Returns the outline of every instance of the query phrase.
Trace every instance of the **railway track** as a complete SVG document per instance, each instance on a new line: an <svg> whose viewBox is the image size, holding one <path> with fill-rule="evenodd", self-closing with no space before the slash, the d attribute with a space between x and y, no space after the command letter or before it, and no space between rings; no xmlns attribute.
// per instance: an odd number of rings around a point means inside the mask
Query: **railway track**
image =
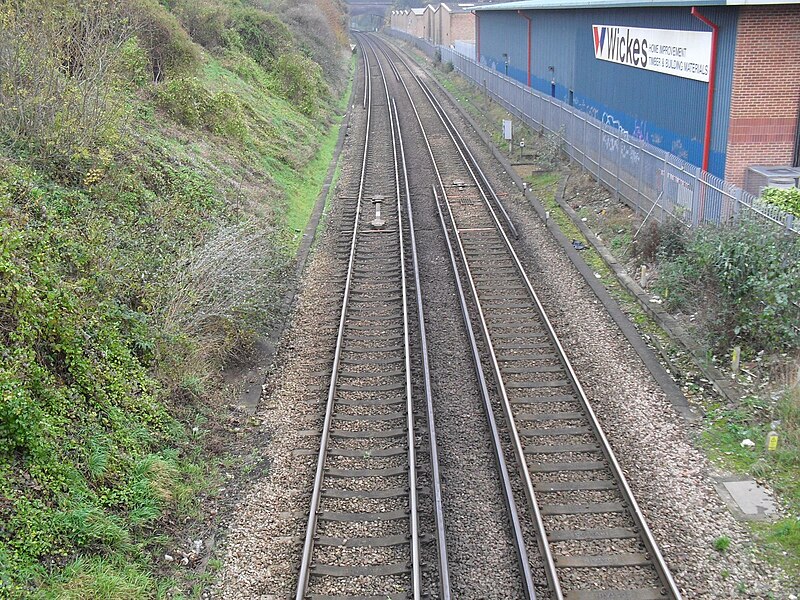
<svg viewBox="0 0 800 600"><path fill-rule="evenodd" d="M400 204L396 128L381 65L365 52L365 95L366 125L360 181L353 205L347 268L341 312L297 589L296 599L365 598L398 599L422 597L415 430L412 393L409 300L406 278L406 244ZM382 85L373 85L373 77L379 75Z"/></svg>
<svg viewBox="0 0 800 600"><path fill-rule="evenodd" d="M429 155L434 175L433 193L458 286L460 302L469 330L478 330L481 342L470 332L479 378L484 381L483 369L489 370L495 387L488 416L501 415L527 502L551 598L574 600L611 600L681 598L679 593L580 382L510 240L518 234L499 199L458 130L431 89L401 55L377 40L407 94L409 107L423 134L423 151ZM512 530L518 533L519 557L524 563L526 550L511 511ZM526 593L532 598L532 587L525 585ZM498 450L501 472L503 451Z"/></svg>

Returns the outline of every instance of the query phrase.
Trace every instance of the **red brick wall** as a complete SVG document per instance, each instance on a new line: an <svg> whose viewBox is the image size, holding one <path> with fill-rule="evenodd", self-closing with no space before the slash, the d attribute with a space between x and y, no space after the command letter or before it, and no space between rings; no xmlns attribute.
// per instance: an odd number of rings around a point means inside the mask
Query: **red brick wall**
<svg viewBox="0 0 800 600"><path fill-rule="evenodd" d="M747 166L758 164L777 166L791 165L794 157L794 146L800 97L800 4L779 6L740 7L734 66L730 119L729 124L725 178L739 185L743 183Z"/></svg>

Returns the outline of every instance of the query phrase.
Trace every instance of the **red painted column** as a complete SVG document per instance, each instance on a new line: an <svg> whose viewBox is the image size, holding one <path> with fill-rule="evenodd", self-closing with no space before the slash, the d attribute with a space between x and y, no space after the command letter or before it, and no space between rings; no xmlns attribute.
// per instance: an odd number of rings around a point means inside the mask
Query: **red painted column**
<svg viewBox="0 0 800 600"><path fill-rule="evenodd" d="M707 97L706 118L704 138L704 143L702 167L703 171L708 171L708 167L710 152L713 114L713 107L715 87L715 77L717 54L717 42L718 26L701 14L696 7L692 7L691 14L697 18L712 29L712 52L710 60L708 92Z"/></svg>

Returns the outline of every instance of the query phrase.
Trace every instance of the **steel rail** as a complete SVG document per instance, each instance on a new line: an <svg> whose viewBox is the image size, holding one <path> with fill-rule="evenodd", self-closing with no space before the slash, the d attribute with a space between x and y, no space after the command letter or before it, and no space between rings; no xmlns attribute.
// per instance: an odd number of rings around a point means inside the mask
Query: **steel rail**
<svg viewBox="0 0 800 600"><path fill-rule="evenodd" d="M362 108L367 109L368 88L369 86L371 94L371 89L372 77L371 79L368 63L367 53L362 51L362 53L364 64L364 92L362 104Z"/></svg>
<svg viewBox="0 0 800 600"><path fill-rule="evenodd" d="M508 428L514 454L523 482L524 491L533 515L534 527L537 533L537 540L544 563L546 576L555 600L563 600L563 595L556 571L555 562L547 538L547 533L535 494L533 482L527 467L523 444L515 420L495 351L484 312L457 224L449 202L445 202L467 280L477 309L477 313L497 383L497 388L500 395L501 405Z"/></svg>
<svg viewBox="0 0 800 600"><path fill-rule="evenodd" d="M365 76L369 82L365 87L368 97L364 147L354 221L343 298L326 407L317 465L314 482L296 594L296 600L302 600L306 597L311 573L315 539L329 441L335 403L335 398L352 283L367 169L367 161L370 145L370 128L372 124L372 88L368 57L365 52ZM401 278L405 345L407 428L409 451L409 491L412 568L412 597L416 600L421 598L421 573L417 505L416 462L415 458L411 388L408 319L408 305L404 272ZM395 170L397 176L397 149L391 108L387 106L391 129ZM375 55L384 84L388 106L389 95L382 66ZM403 254L402 227L398 226L401 262L404 266ZM399 182L396 177L397 201L399 206Z"/></svg>
<svg viewBox="0 0 800 600"><path fill-rule="evenodd" d="M389 101L391 98L385 73L371 40L367 36L367 41L375 56L386 96L393 150L395 179L395 190L398 215L398 238L400 250L402 297L404 329L404 346L406 373L407 422L409 468L409 488L412 570L412 599L419 600L421 596L421 570L419 520L418 513L418 494L416 474L416 456L414 444L415 438L413 419L413 400L411 376L410 342L408 320L408 304L406 278L406 269L403 236L401 194L400 187L398 154L400 150L398 144L399 126L396 125L396 107L394 115Z"/></svg>
<svg viewBox="0 0 800 600"><path fill-rule="evenodd" d="M441 485L441 477L431 385L430 371L421 283L419 273L419 265L409 183L405 149L396 102L392 99L399 146L405 194L405 204L409 227L410 244L412 255L412 266L414 274L422 359L425 396L425 410L428 427L434 501L434 519L436 531L437 557L439 576L439 588L441 600L451 600L451 590L446 547L446 532ZM400 74L396 67L383 50L379 48L387 59L397 82L401 81ZM399 185L400 179L398 175L398 199L400 196ZM402 207L398 204L398 211Z"/></svg>
<svg viewBox="0 0 800 600"><path fill-rule="evenodd" d="M498 216L490 203L486 202L496 228L505 244L532 300L545 326L547 333L556 349L571 384L577 393L580 404L586 413L592 429L600 444L601 450L609 465L609 469L616 480L624 500L629 505L629 512L639 530L642 541L652 560L659 579L671 598L680 599L681 595L639 506L628 483L597 417L590 404L584 390L557 334L511 242L505 232ZM498 384L505 399L504 410L508 400L499 367L490 338L473 278L469 276L475 302L481 315L481 321L490 351L495 372L498 377ZM448 203L452 224L462 249L462 260L467 264L455 219ZM440 107L437 112L445 112L438 100L430 94L429 99ZM490 185L486 176L481 177L485 185ZM519 464L527 472L529 471L524 461ZM515 427L513 419L509 419L509 428ZM448 130L455 127L448 118L449 125ZM475 160L475 170L482 171ZM552 576L557 579L554 566ZM475 179L476 184L480 185L479 181ZM526 479L530 479L529 472Z"/></svg>
<svg viewBox="0 0 800 600"><path fill-rule="evenodd" d="M410 339L409 326L405 252L403 236L403 226L398 152L402 155L402 146L398 146L396 129L397 117L396 105L392 99L392 104L389 108L392 139L395 156L394 164L396 201L398 214L398 239L400 250L400 261L402 293L406 380L406 397L409 474L409 485L412 569L412 593L415 600L420 600L422 586L421 577L420 540L418 510L418 489L417 484L413 401L411 372Z"/></svg>
<svg viewBox="0 0 800 600"><path fill-rule="evenodd" d="M498 388L501 393L501 399L504 415L508 423L515 457L519 465L519 470L523 480L524 491L533 515L533 524L537 534L537 541L544 563L548 582L557 600L563 599L555 569L555 563L547 539L543 520L535 498L535 493L529 471L525 466L524 451L519 434L513 419L513 414L501 379ZM466 158L442 114L443 110L402 58L398 57L418 84L442 123L474 181L478 184L478 178L468 163ZM420 125L449 215L453 218L446 189L435 156L428 140L428 135L422 123L410 92L403 83ZM477 299L477 294L457 228L453 227L464 267L467 271L472 293L476 300L476 304L484 335L488 334L483 311ZM499 375L499 369L490 339L486 340L491 353L492 362L495 374ZM444 229L447 240L448 248L452 248L448 232ZM487 206L491 206L486 195L481 193ZM454 267L454 277L459 278L458 271ZM434 189L438 211L438 195ZM469 330L472 326L470 320L466 325ZM492 411L490 405L487 410Z"/></svg>
<svg viewBox="0 0 800 600"><path fill-rule="evenodd" d="M300 571L298 577L296 600L304 600L309 581L319 507L321 497L327 451L335 401L335 393L344 338L346 318L355 259L355 254L366 174L366 168L369 145L371 117L371 86L367 89L365 85L365 94L368 95L364 148L350 250L343 300L334 354L331 379L329 387L318 458L307 525ZM365 53L364 57L366 69L365 77L369 78L369 60Z"/></svg>
<svg viewBox="0 0 800 600"><path fill-rule="evenodd" d="M428 425L434 499L434 515L436 531L440 600L451 600L451 590L446 545L446 534L439 462L439 455L434 414L429 359L421 282L419 272L419 264L408 174L403 139L396 106L393 101L399 135L400 152L405 193L405 204L408 222L413 272L414 276L423 370L426 416Z"/></svg>
<svg viewBox="0 0 800 600"><path fill-rule="evenodd" d="M477 161L458 130L453 124L446 112L439 113L441 121L446 122L445 127L449 132L452 127L451 138L454 134L458 141L454 141L457 149L470 173L477 184L477 179L472 170L471 164L477 165ZM519 236L518 231L506 209L481 169L477 168L478 175L485 185L485 189L479 188L484 200L488 203L487 191L502 213L507 226L516 240ZM438 103L426 83L413 71L411 67L399 53L396 49L382 40L382 41L406 68L436 110L439 114Z"/></svg>
<svg viewBox="0 0 800 600"><path fill-rule="evenodd" d="M523 575L522 580L525 599L536 600L536 595L524 540L524 535L513 495L510 477L503 453L499 430L491 405L490 393L483 370L480 353L471 323L471 317L467 304L450 238L441 208L439 196L435 186L432 188L443 233L447 246L455 281L466 332L468 337L472 356L491 435L496 459L501 473L502 487L509 511L516 549Z"/></svg>
<svg viewBox="0 0 800 600"><path fill-rule="evenodd" d="M503 230L498 215L487 202L487 206L519 273L523 280L530 296L535 303L538 312L565 368L570 382L578 394L580 403L586 412L595 435L601 443L601 450L608 463L613 476L617 479L619 487L625 501L629 504L631 515L636 525L640 530L643 543L655 562L656 571L664 587L668 590L672 597L678 599L681 595L667 566L649 527L628 483L598 419L591 406L584 390L557 334L511 242ZM492 343L489 344L493 366L502 390L503 395L507 403L507 395ZM485 320L482 316L483 326L488 340L489 334ZM480 303L475 289L475 300L480 308ZM488 185L488 180L482 176L483 181ZM453 216L453 227L457 225ZM476 161L475 168L480 171Z"/></svg>
<svg viewBox="0 0 800 600"><path fill-rule="evenodd" d="M473 357L488 421L489 420L496 460L501 473L502 487L510 518L515 547L518 557L522 574L523 588L526 598L533 600L536 596L523 532L511 486L510 478L503 453L498 429L491 407L490 395L480 360L480 355L470 325L470 317L466 304L462 304L462 309L468 336L470 340ZM446 200L446 190L429 140L415 103L404 80L400 76L400 82L405 90L423 136L438 183ZM459 279L456 286L463 293ZM434 186L434 195L438 200L438 194Z"/></svg>

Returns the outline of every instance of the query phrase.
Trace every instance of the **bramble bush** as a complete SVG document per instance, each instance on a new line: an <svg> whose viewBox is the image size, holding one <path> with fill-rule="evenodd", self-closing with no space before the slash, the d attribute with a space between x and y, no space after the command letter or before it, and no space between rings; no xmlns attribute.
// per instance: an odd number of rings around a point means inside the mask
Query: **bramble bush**
<svg viewBox="0 0 800 600"><path fill-rule="evenodd" d="M156 92L156 98L160 106L179 122L193 128L203 127L214 133L241 140L245 138L247 131L243 116L243 108L240 101L235 95L224 91L213 93L209 92L197 78L179 78L170 80L160 85Z"/></svg>
<svg viewBox="0 0 800 600"><path fill-rule="evenodd" d="M292 103L305 115L312 116L316 113L322 100L329 97L329 91L322 77L322 69L310 59L298 53L283 54L276 62L274 69L278 82L277 92L287 100Z"/></svg>
<svg viewBox="0 0 800 600"><path fill-rule="evenodd" d="M30 572L31 565L38 565L42 556L66 557L80 550L111 548L125 551L136 523L144 523L133 512L149 506L147 521L158 517L165 498L158 493L156 473L135 480L137 463L155 454L178 426L158 397L158 384L150 375L135 343L145 334L125 335L131 328L119 322L120 309L115 297L105 297L83 262L84 251L69 240L49 202L48 192L38 187L24 172L5 169L0 180L0 395L0 494L5 500L3 534L0 538L0 566L6 580L6 591L23 592L29 577L41 577L44 571Z"/></svg>
<svg viewBox="0 0 800 600"><path fill-rule="evenodd" d="M128 114L125 96L121 92L126 74L125 55L117 50L124 48L128 58L136 51L131 44L132 29L114 16L111 3L96 3L88 0L66 1L31 0L23 3L0 3L0 132L4 146L13 152L25 152L38 164L60 177L69 178L76 162L81 163L84 156L93 154L101 147L116 147L119 142L119 131Z"/></svg>
<svg viewBox="0 0 800 600"><path fill-rule="evenodd" d="M188 34L181 26L176 17L156 0L117 0L122 3L118 14L130 22L142 46L148 54L152 81L158 82L168 77L190 76L197 70L201 61L200 51Z"/></svg>
<svg viewBox="0 0 800 600"><path fill-rule="evenodd" d="M252 7L244 7L233 11L231 16L232 28L237 34L243 50L264 68L269 69L274 61L282 54L292 48L292 38L290 32L277 16Z"/></svg>
<svg viewBox="0 0 800 600"><path fill-rule="evenodd" d="M683 252L661 253L656 291L663 296L669 308L697 314L698 319L705 328L709 342L715 347L725 351L735 344L740 344L751 353L763 350L768 352L800 349L800 236L785 234L769 225L749 220L744 220L738 224L700 227L688 237Z"/></svg>

